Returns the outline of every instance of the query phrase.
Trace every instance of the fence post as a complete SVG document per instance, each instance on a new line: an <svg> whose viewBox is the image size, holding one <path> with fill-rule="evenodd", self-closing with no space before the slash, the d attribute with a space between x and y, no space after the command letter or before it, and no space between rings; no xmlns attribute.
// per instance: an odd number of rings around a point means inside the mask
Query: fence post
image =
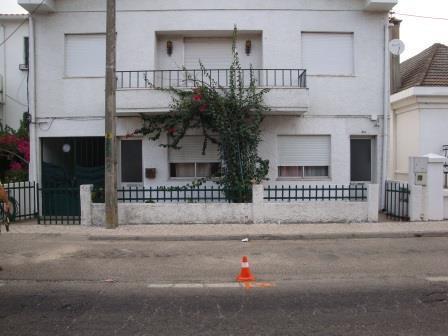
<svg viewBox="0 0 448 336"><path fill-rule="evenodd" d="M81 216L81 225L86 226L91 226L92 224L92 197L91 193L92 191L93 185L81 185L80 188L80 194Z"/></svg>
<svg viewBox="0 0 448 336"><path fill-rule="evenodd" d="M368 222L377 222L378 220L379 206L379 185L377 184L368 184L367 187L367 196L368 210L368 214L367 216Z"/></svg>
<svg viewBox="0 0 448 336"><path fill-rule="evenodd" d="M252 222L255 224L260 223L264 223L264 218L262 214L263 210L264 202L264 186L261 184L253 184L252 187Z"/></svg>

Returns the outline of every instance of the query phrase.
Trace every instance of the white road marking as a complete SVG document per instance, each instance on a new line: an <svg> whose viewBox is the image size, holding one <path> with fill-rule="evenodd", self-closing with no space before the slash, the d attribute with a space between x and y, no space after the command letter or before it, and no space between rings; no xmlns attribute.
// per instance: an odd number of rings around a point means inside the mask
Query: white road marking
<svg viewBox="0 0 448 336"><path fill-rule="evenodd" d="M172 288L173 286L173 284L148 284L148 288Z"/></svg>
<svg viewBox="0 0 448 336"><path fill-rule="evenodd" d="M204 288L204 284L200 283L183 283L185 284L180 283L178 284L174 284L174 288Z"/></svg>
<svg viewBox="0 0 448 336"><path fill-rule="evenodd" d="M6 286L5 285L5 283L1 282L0 283L0 287Z"/></svg>
<svg viewBox="0 0 448 336"><path fill-rule="evenodd" d="M426 277L426 280L432 282L448 282L448 276L440 276L436 277Z"/></svg>
<svg viewBox="0 0 448 336"><path fill-rule="evenodd" d="M234 282L236 283L215 283L205 284L205 287L210 288L240 288L242 284Z"/></svg>
<svg viewBox="0 0 448 336"><path fill-rule="evenodd" d="M234 282L236 283L230 282L232 283L157 283L147 284L148 289L149 288L240 288L243 286L239 283Z"/></svg>
<svg viewBox="0 0 448 336"><path fill-rule="evenodd" d="M233 282L227 282L225 283L151 283L147 284L147 288L173 288L182 289L201 288L205 289L206 288L216 289L223 288L266 288L275 287L275 284L271 283L261 282L249 282L245 283Z"/></svg>

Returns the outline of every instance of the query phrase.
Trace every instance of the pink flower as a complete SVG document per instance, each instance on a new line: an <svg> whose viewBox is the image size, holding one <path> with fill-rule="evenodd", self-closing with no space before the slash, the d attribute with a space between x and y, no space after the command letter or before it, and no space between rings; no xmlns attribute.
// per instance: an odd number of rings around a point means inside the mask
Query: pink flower
<svg viewBox="0 0 448 336"><path fill-rule="evenodd" d="M10 170L16 171L21 170L22 170L22 165L18 162L14 161L12 162L11 162L9 166Z"/></svg>
<svg viewBox="0 0 448 336"><path fill-rule="evenodd" d="M206 111L208 106L207 104L204 104L199 107L199 112L203 113L204 112Z"/></svg>
<svg viewBox="0 0 448 336"><path fill-rule="evenodd" d="M202 96L199 94L193 96L193 101L200 102L202 100Z"/></svg>

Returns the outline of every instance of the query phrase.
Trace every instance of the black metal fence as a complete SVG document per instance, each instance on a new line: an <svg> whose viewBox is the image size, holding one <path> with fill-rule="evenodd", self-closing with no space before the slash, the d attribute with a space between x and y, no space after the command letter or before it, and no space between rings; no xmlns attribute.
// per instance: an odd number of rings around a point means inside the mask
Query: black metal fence
<svg viewBox="0 0 448 336"><path fill-rule="evenodd" d="M38 221L39 224L64 224L73 225L80 224L81 219L80 198L80 191L78 187L42 188L38 187L37 200L39 210Z"/></svg>
<svg viewBox="0 0 448 336"><path fill-rule="evenodd" d="M122 187L117 190L118 194L118 201L126 203L154 203L163 202L192 203L220 203L229 202L223 188L211 185L213 186L200 186L196 187L192 186L170 187L161 186L155 187L150 187L132 186Z"/></svg>
<svg viewBox="0 0 448 336"><path fill-rule="evenodd" d="M149 88L153 87L158 88L182 87L189 88L197 86L198 83L215 84L222 87L228 87L230 83L231 69L183 69L181 70L149 70L127 71L116 71L117 85L117 89L140 88ZM246 86L250 84L252 77L257 86L266 87L291 87L306 88L306 70L302 69L241 69L237 75Z"/></svg>
<svg viewBox="0 0 448 336"><path fill-rule="evenodd" d="M34 182L24 181L26 182L17 182L5 184L4 187L7 192L9 197L15 199L17 206L16 205L17 212L14 220L23 220L32 219L36 218L38 214L37 189L37 184Z"/></svg>
<svg viewBox="0 0 448 336"><path fill-rule="evenodd" d="M385 196L384 213L390 218L401 220L409 220L409 198L410 192L408 184L403 182L387 180L385 186Z"/></svg>
<svg viewBox="0 0 448 336"><path fill-rule="evenodd" d="M264 188L264 199L268 201L315 201L336 200L359 201L367 201L367 187L364 185L357 185L350 185L346 186L342 185L317 185L313 186L309 185L291 186L269 186Z"/></svg>

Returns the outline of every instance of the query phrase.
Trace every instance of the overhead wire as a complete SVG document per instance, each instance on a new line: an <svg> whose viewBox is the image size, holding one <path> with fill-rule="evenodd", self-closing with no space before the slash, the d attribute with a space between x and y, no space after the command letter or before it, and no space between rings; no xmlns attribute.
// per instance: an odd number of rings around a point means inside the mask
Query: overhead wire
<svg viewBox="0 0 448 336"><path fill-rule="evenodd" d="M28 23L28 17L27 17L6 37L5 38L1 43L0 41L0 47L4 45L27 21ZM42 5L45 1L46 0L42 0L38 5L38 6L31 11L28 15L28 16L32 16Z"/></svg>

